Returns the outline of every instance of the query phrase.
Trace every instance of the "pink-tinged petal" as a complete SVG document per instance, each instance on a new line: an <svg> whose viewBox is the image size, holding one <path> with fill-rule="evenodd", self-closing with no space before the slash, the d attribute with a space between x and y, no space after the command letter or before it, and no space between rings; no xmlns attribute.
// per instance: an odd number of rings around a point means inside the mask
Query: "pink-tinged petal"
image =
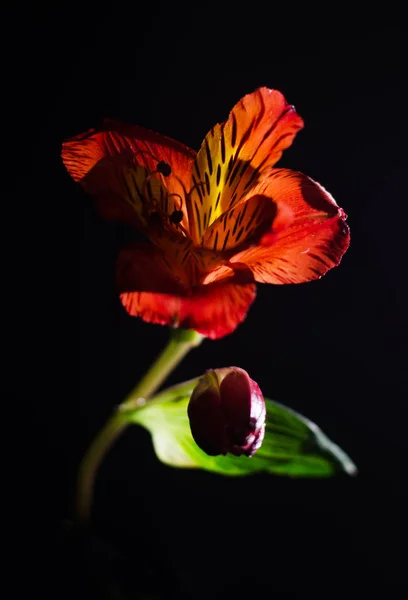
<svg viewBox="0 0 408 600"><path fill-rule="evenodd" d="M293 107L289 105L279 91L261 88L251 94L247 95L236 104L225 123L216 125L207 135L197 156L193 171L193 182L194 188L191 195L190 222L190 229L193 240L197 243L207 228L224 212L237 204L256 182L259 176L265 169L274 165L279 159L284 149L290 146L296 134L303 126L303 122Z"/></svg>
<svg viewBox="0 0 408 600"><path fill-rule="evenodd" d="M256 295L256 284L239 285L222 281L200 286L195 289L186 291L180 283L172 278L172 274L161 266L154 266L156 258L151 256L151 264L149 269L148 259L144 259L145 263L138 266L135 261L142 257L143 249L135 248L133 255L130 249L126 256L120 256L118 264L118 282L121 301L128 313L133 316L139 317L148 322L164 325L169 325L195 330L209 338L216 339L232 333L245 318L247 312ZM155 275L151 272L155 269Z"/></svg>
<svg viewBox="0 0 408 600"><path fill-rule="evenodd" d="M238 456L243 454L249 457L253 455L262 443L265 431L266 406L262 393L257 383L251 379L246 371L238 367L229 367L206 372L199 380L191 396L187 410L192 434L197 444L203 451L212 456L229 453Z"/></svg>
<svg viewBox="0 0 408 600"><path fill-rule="evenodd" d="M275 284L300 283L319 278L332 268L338 265L350 242L349 228L345 222L346 216L343 210L339 208L330 194L319 184L301 173L283 169L274 169L257 187L258 193L263 193L273 199L279 209L288 210L292 218L282 225L263 236L259 244L240 252L231 258L229 264L241 274L243 280Z"/></svg>
<svg viewBox="0 0 408 600"><path fill-rule="evenodd" d="M180 197L184 198L185 190L190 186L191 170L195 155L194 151L171 139L137 126L125 124L111 120L106 120L101 128L91 130L64 142L62 150L62 159L70 175L97 199L98 207L105 217L129 221L128 217L133 218L129 209L136 211L139 224L146 228L146 208L142 205L148 203L151 211L158 208L165 214L170 216L175 209L182 208L184 216L182 226L189 227L186 207L181 206ZM160 166L163 162L171 168L171 172L160 173Z"/></svg>

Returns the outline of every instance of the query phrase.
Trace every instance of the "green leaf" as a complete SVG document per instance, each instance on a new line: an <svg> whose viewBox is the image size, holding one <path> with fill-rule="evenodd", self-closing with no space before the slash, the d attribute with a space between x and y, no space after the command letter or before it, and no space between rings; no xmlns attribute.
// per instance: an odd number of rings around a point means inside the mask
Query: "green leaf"
<svg viewBox="0 0 408 600"><path fill-rule="evenodd" d="M341 471L354 476L357 472L357 468L348 456L321 431L319 427L308 419L291 409L277 402L266 399L267 414L265 439L262 446L252 458L231 456L208 456L195 443L191 435L187 411L188 402L197 380L193 380L167 389L139 409L126 411L129 421L143 426L150 432L157 457L164 463L174 467L185 468L199 468L225 475L236 476L248 475L257 472L265 472L296 477L327 477Z"/></svg>

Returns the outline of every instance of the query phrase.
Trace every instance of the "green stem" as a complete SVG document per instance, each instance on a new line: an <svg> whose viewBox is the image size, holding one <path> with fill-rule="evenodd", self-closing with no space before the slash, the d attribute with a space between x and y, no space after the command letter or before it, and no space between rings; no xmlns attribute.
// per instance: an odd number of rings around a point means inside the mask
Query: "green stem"
<svg viewBox="0 0 408 600"><path fill-rule="evenodd" d="M191 394L199 380L199 376L194 378L167 388L166 388L148 399L149 405L156 404L161 404L173 400L178 396L182 397ZM125 402L119 406L119 411L124 413L129 412L134 412L135 408L140 408L146 404L145 400L140 398L135 400L131 403Z"/></svg>
<svg viewBox="0 0 408 600"><path fill-rule="evenodd" d="M77 480L76 509L76 517L79 522L85 522L89 519L92 505L94 486L97 470L104 457L115 440L117 439L128 424L122 413L114 413L91 443L80 464Z"/></svg>
<svg viewBox="0 0 408 600"><path fill-rule="evenodd" d="M137 409L145 404L147 399L160 387L163 382L190 350L200 344L205 337L192 330L172 330L172 338L142 379L110 418L94 439L82 460L79 469L77 482L76 513L78 521L85 522L89 519L92 507L94 484L98 468L109 449L129 423L126 412Z"/></svg>
<svg viewBox="0 0 408 600"><path fill-rule="evenodd" d="M172 338L159 356L140 382L128 396L126 400L119 407L121 411L125 411L129 409L134 409L140 407L140 398L147 399L155 392L174 369L191 349L199 345L204 338L203 336L193 330L173 330Z"/></svg>

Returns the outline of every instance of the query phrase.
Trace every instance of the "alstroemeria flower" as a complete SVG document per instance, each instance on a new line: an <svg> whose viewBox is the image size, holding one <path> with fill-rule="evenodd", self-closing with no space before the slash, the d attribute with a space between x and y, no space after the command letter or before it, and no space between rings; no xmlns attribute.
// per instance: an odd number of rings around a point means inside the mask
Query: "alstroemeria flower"
<svg viewBox="0 0 408 600"><path fill-rule="evenodd" d="M96 200L100 211L107 218L126 222L143 233L151 241L131 244L122 250L118 258L117 279L121 300L128 313L150 322L193 329L211 338L218 338L230 333L243 321L256 293L256 282L278 284L306 282L320 277L339 263L349 244L349 233L344 212L325 189L302 173L273 167L303 125L302 120L279 91L261 88L242 99L232 110L226 122L215 125L205 138L198 154L178 142L137 126L107 120L101 129L95 129L66 141L61 155L68 171Z"/></svg>

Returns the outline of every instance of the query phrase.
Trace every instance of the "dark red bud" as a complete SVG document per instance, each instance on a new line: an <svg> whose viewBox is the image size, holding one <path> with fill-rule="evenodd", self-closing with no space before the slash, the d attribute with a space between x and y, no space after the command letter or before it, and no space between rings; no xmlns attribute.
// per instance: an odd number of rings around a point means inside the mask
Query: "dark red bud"
<svg viewBox="0 0 408 600"><path fill-rule="evenodd" d="M257 451L263 442L265 427L266 410L263 395L257 383L251 379L246 371L237 367L231 367L207 372L200 379L192 394L188 408L188 413L192 435L198 446L209 455L215 455L231 453L237 456L244 454L249 457Z"/></svg>

